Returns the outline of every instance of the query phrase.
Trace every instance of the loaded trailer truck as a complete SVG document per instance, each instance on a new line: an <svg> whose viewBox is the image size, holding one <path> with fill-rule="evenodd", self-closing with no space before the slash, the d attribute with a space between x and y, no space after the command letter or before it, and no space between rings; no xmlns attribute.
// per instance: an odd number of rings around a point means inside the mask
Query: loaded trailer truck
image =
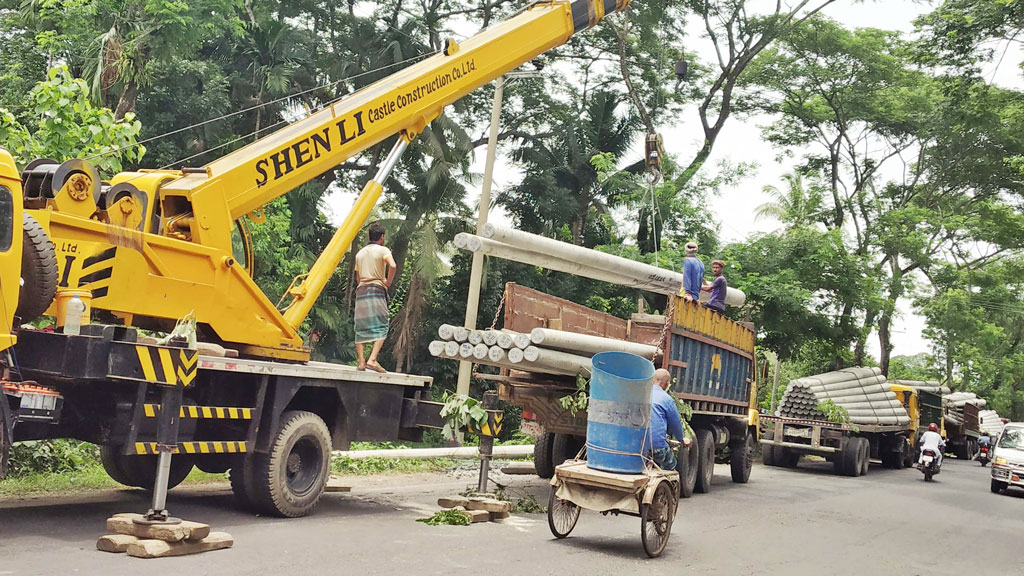
<svg viewBox="0 0 1024 576"><path fill-rule="evenodd" d="M710 491L715 457L729 461L733 482L748 482L757 437L758 413L752 409L756 391L754 360L754 333L750 328L719 315L699 304L672 297L669 316L635 314L629 321L510 282L505 288L504 307L504 327L516 332L529 333L533 328L543 327L652 345L660 349L654 365L666 368L672 376L670 393L687 404L692 412L689 423L695 434L694 442L680 452L679 465L683 495ZM557 465L579 453L586 441L587 413L563 408L559 400L578 391L574 379L505 370L500 376L487 377L498 382L499 398L523 408L523 430L535 436L535 464L538 475L549 479Z"/></svg>
<svg viewBox="0 0 1024 576"><path fill-rule="evenodd" d="M914 448L919 426L918 391L911 387L890 385L892 392L909 417L909 421L902 423L869 425L831 422L823 419L797 418L778 415L761 415L761 428L762 459L765 465L795 468L803 455L820 456L833 463L836 473L848 476L860 476L868 473L870 460L879 460L887 468L898 469L911 466L914 461Z"/></svg>

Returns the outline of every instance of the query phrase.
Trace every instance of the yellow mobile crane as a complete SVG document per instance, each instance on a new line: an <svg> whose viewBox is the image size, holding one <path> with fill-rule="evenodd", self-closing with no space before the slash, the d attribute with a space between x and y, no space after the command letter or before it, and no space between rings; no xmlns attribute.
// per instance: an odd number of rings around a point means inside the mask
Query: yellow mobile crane
<svg viewBox="0 0 1024 576"><path fill-rule="evenodd" d="M85 160L31 162L19 175L9 154L0 147L0 319L9 328L0 335L5 380L0 398L0 476L11 441L70 437L100 444L104 468L119 483L155 489L151 521L166 520L165 490L181 482L194 465L208 472L230 472L232 488L243 505L281 516L304 516L318 503L328 475L331 449L347 449L351 441L421 440L423 427L441 427L440 404L429 401L430 378L400 374L381 374L312 361L297 331L380 196L387 177L412 139L454 101L599 22L605 14L624 9L629 0L553 0L537 2L513 17L460 43L448 40L443 51L348 96L311 115L201 168L123 172L104 182ZM233 252L233 234L245 235L243 216L260 222L262 206L372 146L397 135L396 143L314 266L288 288L289 306L280 312L251 279L251 251ZM141 343L133 327L165 327L192 312L204 337L222 342L230 350L202 355L173 339L164 344ZM47 311L63 323L75 295L86 305L118 315L125 325L84 324L80 328L53 332L12 329ZM501 422L494 413L487 428L496 434Z"/></svg>
<svg viewBox="0 0 1024 576"><path fill-rule="evenodd" d="M405 148L444 108L475 89L568 40L573 34L596 24L606 13L621 10L629 0L559 0L535 3L517 15L460 43L450 40L441 52L352 94L307 117L200 168L166 171L141 171L116 174L104 190L93 168L80 161L64 164L37 162L24 171L26 207L56 243L61 289L91 290L93 307L117 313L128 325L153 326L153 318L171 322L194 310L199 323L244 356L305 361L309 355L297 331L380 196L384 182ZM282 313L254 283L249 263L232 253L232 227L246 215L260 222L262 206L397 133L398 141L310 271L293 282L286 295L292 300Z"/></svg>

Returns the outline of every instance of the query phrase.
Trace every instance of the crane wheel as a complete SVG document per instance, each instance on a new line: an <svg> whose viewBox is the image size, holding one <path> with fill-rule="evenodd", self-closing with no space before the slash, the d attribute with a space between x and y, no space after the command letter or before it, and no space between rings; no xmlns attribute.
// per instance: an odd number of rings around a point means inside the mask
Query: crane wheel
<svg viewBox="0 0 1024 576"><path fill-rule="evenodd" d="M58 272L55 248L42 227L31 215L23 212L23 238L21 278L22 282L16 314L23 322L29 322L41 316L52 302L56 294L58 279Z"/></svg>

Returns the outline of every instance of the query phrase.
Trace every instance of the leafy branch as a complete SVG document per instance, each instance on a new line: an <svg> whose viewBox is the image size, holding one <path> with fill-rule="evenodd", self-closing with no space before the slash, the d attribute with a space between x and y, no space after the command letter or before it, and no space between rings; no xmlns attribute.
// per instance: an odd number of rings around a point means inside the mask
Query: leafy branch
<svg viewBox="0 0 1024 576"><path fill-rule="evenodd" d="M569 412L571 416L576 416L578 412L587 410L589 402L589 397L587 391L588 380L581 371L576 378L576 392L570 394L562 397L557 401L562 409Z"/></svg>
<svg viewBox="0 0 1024 576"><path fill-rule="evenodd" d="M441 434L447 437L455 439L457 431L465 427L470 427L476 430L481 430L487 422L488 417L487 412L478 400L465 395L446 393L443 398L444 405L440 412L440 416L446 421Z"/></svg>
<svg viewBox="0 0 1024 576"><path fill-rule="evenodd" d="M830 423L839 424L850 424L850 419L847 410L843 407L838 405L830 398L818 403L817 408L826 418Z"/></svg>

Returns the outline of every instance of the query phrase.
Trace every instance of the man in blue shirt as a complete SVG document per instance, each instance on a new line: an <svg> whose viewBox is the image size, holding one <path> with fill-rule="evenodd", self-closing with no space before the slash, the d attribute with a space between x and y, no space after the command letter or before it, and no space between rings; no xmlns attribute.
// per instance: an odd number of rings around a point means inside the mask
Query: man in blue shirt
<svg viewBox="0 0 1024 576"><path fill-rule="evenodd" d="M677 458L674 450L668 444L666 436L670 435L677 440L683 441L684 435L683 427L675 401L671 395L667 393L670 382L670 373L664 369L659 369L655 372L651 400L651 419L650 424L652 453L655 463L664 470L675 470L677 465Z"/></svg>
<svg viewBox="0 0 1024 576"><path fill-rule="evenodd" d="M684 279L683 296L689 301L698 300L700 291L704 281L705 268L703 262L697 257L698 247L697 242L688 242L685 246L685 252L686 256L683 263L683 275Z"/></svg>
<svg viewBox="0 0 1024 576"><path fill-rule="evenodd" d="M720 260L714 260L712 263L712 270L715 276L714 282L706 283L702 289L711 292L711 298L705 305L719 314L724 314L725 308L725 301L727 290L727 283L723 274L724 266L724 262Z"/></svg>

